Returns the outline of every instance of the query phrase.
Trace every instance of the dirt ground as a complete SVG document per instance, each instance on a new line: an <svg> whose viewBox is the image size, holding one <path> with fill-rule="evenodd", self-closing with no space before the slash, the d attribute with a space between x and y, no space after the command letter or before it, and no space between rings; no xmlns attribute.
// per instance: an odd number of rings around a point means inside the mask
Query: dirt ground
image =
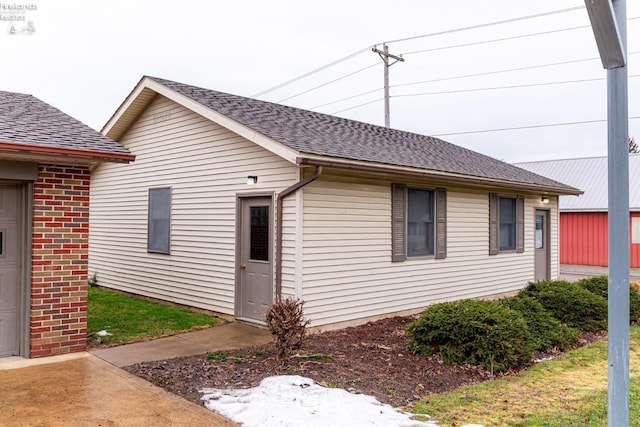
<svg viewBox="0 0 640 427"><path fill-rule="evenodd" d="M318 384L330 387L339 387L355 393L365 393L376 397L379 401L398 407L407 407L428 394L446 392L461 386L495 379L490 373L479 367L444 364L439 357L428 358L410 353L407 349L409 338L405 331L408 323L415 319L411 317L394 317L351 328L310 335L303 350L291 358L285 366L276 360L273 344L228 351L225 360L208 360L206 354L154 362L147 362L130 366L126 370L194 403L201 404L199 388L246 388L256 386L265 377L276 375L299 375L311 378ZM581 340L581 346L592 340L588 339Z"/></svg>

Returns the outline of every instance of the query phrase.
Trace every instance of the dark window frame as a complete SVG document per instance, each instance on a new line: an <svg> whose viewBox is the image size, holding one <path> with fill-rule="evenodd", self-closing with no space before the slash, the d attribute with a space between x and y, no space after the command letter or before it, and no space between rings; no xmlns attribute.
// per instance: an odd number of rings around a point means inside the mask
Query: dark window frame
<svg viewBox="0 0 640 427"><path fill-rule="evenodd" d="M147 228L147 252L151 253L166 254L171 254L171 209L172 191L171 187L161 187L157 188L150 188L148 191L148 205Z"/></svg>
<svg viewBox="0 0 640 427"><path fill-rule="evenodd" d="M399 184L392 184L392 262L400 262L408 260L431 258L436 259L444 259L447 255L447 232L446 230L447 218L446 196L447 192L445 188L424 188ZM413 256L408 254L408 216L409 190L418 190L427 191L432 194L432 206L433 211L432 215L433 227L433 253L426 255L422 254Z"/></svg>

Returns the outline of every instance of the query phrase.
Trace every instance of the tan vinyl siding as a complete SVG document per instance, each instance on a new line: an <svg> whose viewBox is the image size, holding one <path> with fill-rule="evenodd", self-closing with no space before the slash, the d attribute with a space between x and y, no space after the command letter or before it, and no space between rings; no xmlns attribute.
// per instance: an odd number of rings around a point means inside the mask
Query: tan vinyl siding
<svg viewBox="0 0 640 427"><path fill-rule="evenodd" d="M447 258L440 260L429 257L398 262L391 262L391 181L341 179L337 177L328 177L304 188L304 226L303 271L305 308L313 326L317 326L404 311L420 309L435 302L465 298L488 296L516 290L533 278L533 233L535 198L529 195L525 201L525 252L520 254L513 252L489 256L488 192L451 188L447 188ZM557 247L551 255L557 257ZM551 225L557 228L557 221Z"/></svg>
<svg viewBox="0 0 640 427"><path fill-rule="evenodd" d="M228 314L234 313L236 227L236 195L254 192L272 195L297 181L297 167L287 162L239 136L161 96L157 96L120 141L137 156L133 164L103 164L92 170L89 274L96 273L99 285ZM171 187L171 255L148 253L146 245L148 188ZM247 175L258 175L259 181L253 189L246 185ZM291 215L289 207L285 215Z"/></svg>

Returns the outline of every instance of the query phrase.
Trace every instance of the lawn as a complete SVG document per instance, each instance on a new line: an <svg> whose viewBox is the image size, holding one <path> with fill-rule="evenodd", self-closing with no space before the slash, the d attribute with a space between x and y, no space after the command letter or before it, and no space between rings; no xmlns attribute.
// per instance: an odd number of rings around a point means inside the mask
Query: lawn
<svg viewBox="0 0 640 427"><path fill-rule="evenodd" d="M454 392L428 396L416 405L416 412L430 415L442 426L456 426L473 423L489 426L539 426L550 427L587 426L598 427L607 425L607 341L605 340L590 346L566 353L553 360L539 363L519 376L511 376L473 386L463 387ZM630 364L630 426L640 426L640 327L631 327Z"/></svg>
<svg viewBox="0 0 640 427"><path fill-rule="evenodd" d="M124 295L108 290L94 287L90 287L88 293L88 301L87 332L92 344L99 344L114 345L146 340L186 331L214 326L224 323L222 319L176 307L159 304ZM97 340L99 331L105 331L112 335L102 336Z"/></svg>

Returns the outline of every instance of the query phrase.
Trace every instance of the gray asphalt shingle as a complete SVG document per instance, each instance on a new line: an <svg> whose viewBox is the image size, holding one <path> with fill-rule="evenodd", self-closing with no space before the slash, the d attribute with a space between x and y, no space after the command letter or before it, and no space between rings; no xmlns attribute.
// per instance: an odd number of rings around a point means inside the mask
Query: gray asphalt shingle
<svg viewBox="0 0 640 427"><path fill-rule="evenodd" d="M56 108L31 95L11 92L0 91L0 142L7 142L29 144L57 148L62 148L123 154L130 154L129 150L123 146Z"/></svg>
<svg viewBox="0 0 640 427"><path fill-rule="evenodd" d="M303 153L389 165L410 167L500 180L570 189L568 186L493 158L433 137L393 129L287 106L229 94L154 77L149 78L286 146Z"/></svg>

